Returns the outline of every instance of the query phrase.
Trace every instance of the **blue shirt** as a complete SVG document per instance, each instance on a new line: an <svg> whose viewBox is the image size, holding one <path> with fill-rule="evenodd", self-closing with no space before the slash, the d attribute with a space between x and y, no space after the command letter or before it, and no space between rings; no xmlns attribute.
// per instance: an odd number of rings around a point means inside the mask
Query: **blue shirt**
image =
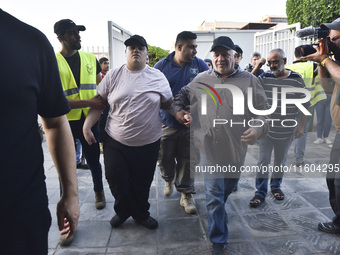
<svg viewBox="0 0 340 255"><path fill-rule="evenodd" d="M195 57L192 62L188 63L183 66L178 65L173 59L175 52L173 52L165 58L159 61L155 64L154 68L159 69L166 77L169 83L174 97L177 95L181 88L188 84L195 78L197 74L204 71L209 70L209 68L205 62L201 59ZM161 110L161 116L163 124L174 128L187 128L181 124L166 110Z"/></svg>

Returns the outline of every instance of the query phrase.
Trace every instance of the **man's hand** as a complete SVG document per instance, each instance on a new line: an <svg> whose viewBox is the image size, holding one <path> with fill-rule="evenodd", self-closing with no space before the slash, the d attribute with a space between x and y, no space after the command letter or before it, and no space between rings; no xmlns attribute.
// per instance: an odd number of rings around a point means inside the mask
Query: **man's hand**
<svg viewBox="0 0 340 255"><path fill-rule="evenodd" d="M257 71L266 63L266 59L264 58L260 58L262 59L258 59L255 63L255 64L251 73L254 75L256 75Z"/></svg>
<svg viewBox="0 0 340 255"><path fill-rule="evenodd" d="M78 196L66 197L64 197L64 193L57 205L57 218L59 230L61 231L60 234L62 235L66 234L66 239L70 237L75 231L78 224L79 212L79 207Z"/></svg>
<svg viewBox="0 0 340 255"><path fill-rule="evenodd" d="M249 128L249 129L245 131L241 137L241 142L244 142L251 145L255 143L258 137L258 135L257 130L253 128Z"/></svg>
<svg viewBox="0 0 340 255"><path fill-rule="evenodd" d="M262 59L258 59L255 64L254 68L259 67L260 68L266 63L266 59L264 58L260 58Z"/></svg>
<svg viewBox="0 0 340 255"><path fill-rule="evenodd" d="M177 112L175 117L177 121L186 126L189 127L191 122L191 117L190 113L184 110Z"/></svg>
<svg viewBox="0 0 340 255"><path fill-rule="evenodd" d="M97 94L97 95L88 100L87 100L89 104L89 107L96 109L99 109L104 110L107 104L107 101L102 98L101 96Z"/></svg>
<svg viewBox="0 0 340 255"><path fill-rule="evenodd" d="M84 124L83 129L83 131L84 137L88 144L91 145L98 142L96 141L98 140L96 140L94 135L91 129L92 128L86 127Z"/></svg>
<svg viewBox="0 0 340 255"><path fill-rule="evenodd" d="M302 136L304 132L304 126L300 125L298 125L295 130L294 137L294 138L298 138Z"/></svg>
<svg viewBox="0 0 340 255"><path fill-rule="evenodd" d="M304 61L311 61L315 62L320 63L326 58L329 56L325 54L323 55L321 55L321 50L319 46L317 45L313 45L313 47L316 51L315 53L299 58Z"/></svg>

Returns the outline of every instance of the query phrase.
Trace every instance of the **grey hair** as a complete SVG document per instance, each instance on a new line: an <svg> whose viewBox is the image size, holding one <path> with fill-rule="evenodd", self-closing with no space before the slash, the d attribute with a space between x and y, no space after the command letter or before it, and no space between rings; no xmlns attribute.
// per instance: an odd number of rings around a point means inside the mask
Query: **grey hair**
<svg viewBox="0 0 340 255"><path fill-rule="evenodd" d="M278 48L272 50L268 53L274 53L274 52L278 54L281 59L282 59L286 58L285 53L282 49Z"/></svg>
<svg viewBox="0 0 340 255"><path fill-rule="evenodd" d="M255 57L255 56L259 58L261 58L261 54L258 52L254 52L251 54L251 58Z"/></svg>

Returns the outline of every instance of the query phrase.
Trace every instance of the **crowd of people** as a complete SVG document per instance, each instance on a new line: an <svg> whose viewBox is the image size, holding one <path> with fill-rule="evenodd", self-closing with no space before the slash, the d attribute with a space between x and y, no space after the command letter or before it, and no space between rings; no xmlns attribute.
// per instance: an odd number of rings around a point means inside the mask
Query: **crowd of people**
<svg viewBox="0 0 340 255"><path fill-rule="evenodd" d="M243 69L240 65L243 55L242 49L228 36L217 37L211 44L211 59L203 60L197 57L197 35L186 30L177 35L174 51L151 67L148 64L148 45L144 37L135 34L125 41L126 64L110 70L108 58L97 60L94 55L81 51L80 32L85 31L85 26L75 24L70 18L55 22L54 30L61 45L60 52L55 53L47 39L42 33L0 9L0 32L7 35L0 43L0 50L4 60L1 64L5 79L1 88L5 95L2 101L6 122L0 129L6 135L1 147L2 162L1 197L0 215L11 220L4 222L1 229L0 242L5 254L47 254L47 239L51 221L47 198L43 164L43 155L36 116L41 116L50 152L59 175L60 185L60 200L57 206L58 225L60 230L60 246L70 245L77 228L79 209L76 169L80 166L80 146L92 176L95 208L101 210L106 207L102 176L102 167L99 160L101 149L104 155L105 176L114 199L114 215L110 221L112 228L118 228L130 217L147 229L156 229L159 223L150 213L149 194L157 163L165 183L164 196L171 196L175 189L182 194L179 203L188 214L196 214L196 207L192 196L196 193L193 166L226 165L237 170L204 177L209 239L212 244L213 254L222 254L228 243L228 227L225 208L229 195L236 190L241 174L240 168L244 165L248 145L257 143L259 147L258 170L255 181L255 194L248 205L255 208L266 202L269 184L271 193L276 200L285 200L285 194L281 189L283 171L273 173L268 184L268 171L262 170L270 165L281 168L285 165L288 151L294 138L296 139L294 153L296 166L303 167L306 138L314 110L317 118L317 138L314 144L333 144L328 135L333 121L337 131L330 155L330 164L340 164L340 89L340 18L331 23L322 24L329 32L332 56L321 53L319 47L315 45L316 53L302 57L303 47L295 48L296 61L287 67L285 52L281 49L272 49L265 60L258 51L251 54L251 62ZM335 215L333 221L318 224L319 231L340 234L340 173L330 172L326 176L330 203ZM17 76L9 66L19 60L24 66L22 73ZM208 89L218 96L218 102L206 98ZM251 99L251 106L238 99L240 94ZM16 158L18 154L24 157L25 167ZM260 69L267 63L269 70ZM231 125L219 125L221 120ZM270 163L274 151L274 163ZM15 56L11 55L15 46Z"/></svg>

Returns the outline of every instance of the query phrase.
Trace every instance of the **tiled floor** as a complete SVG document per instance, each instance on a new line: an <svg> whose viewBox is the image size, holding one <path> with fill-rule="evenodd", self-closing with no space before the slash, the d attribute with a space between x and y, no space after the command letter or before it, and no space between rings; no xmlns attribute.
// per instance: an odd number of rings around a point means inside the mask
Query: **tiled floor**
<svg viewBox="0 0 340 255"><path fill-rule="evenodd" d="M45 152L45 167L50 205L53 220L49 235L49 254L135 254L139 255L168 254L211 254L211 245L207 237L207 222L203 179L199 177L195 182L197 193L194 198L198 213L194 215L187 215L179 204L180 194L175 191L171 197L163 197L164 184L157 167L150 194L151 213L159 222L159 228L155 230L149 230L137 224L130 218L120 227L116 229L111 228L109 221L114 214L113 207L114 199L109 190L106 180L104 181L107 204L105 209L99 211L94 208L94 196L90 171L86 170L78 170L80 209L81 213L78 228L71 246L65 248L58 246L59 234L56 222L55 210L59 195L59 186L56 172L44 141L43 145ZM323 233L317 230L317 224L322 221L328 221L334 216L328 201L328 192L325 181L325 173L303 173L286 173L281 187L287 198L283 201L277 201L269 194L264 204L257 208L249 208L249 200L254 196L254 173L243 174L240 180L238 190L229 197L226 209L229 221L229 243L225 254L235 254L254 255L258 254L275 255L340 254L340 235L334 235ZM304 163L318 165L328 162L330 149L327 144L315 145L311 142L316 138L315 132L309 132ZM255 144L248 149L245 165L256 165L258 154L258 148ZM288 156L287 165L293 164L293 143ZM332 132L331 139L336 135Z"/></svg>

